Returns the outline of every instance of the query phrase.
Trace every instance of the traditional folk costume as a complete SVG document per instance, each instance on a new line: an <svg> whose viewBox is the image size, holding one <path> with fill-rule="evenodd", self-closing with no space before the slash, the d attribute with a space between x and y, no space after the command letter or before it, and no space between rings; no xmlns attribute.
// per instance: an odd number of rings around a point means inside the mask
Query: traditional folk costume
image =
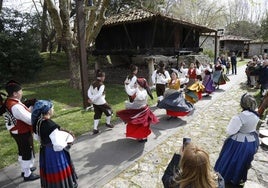
<svg viewBox="0 0 268 188"><path fill-rule="evenodd" d="M78 187L77 180L78 179L73 165L69 151L70 147L66 138L61 136L60 126L50 119L45 118L44 115L48 113L52 107L52 103L48 101L42 100L38 100L34 106L32 116L33 129L35 133L39 136L40 146L40 158L39 156L40 173L41 187L48 188L74 188Z"/></svg>
<svg viewBox="0 0 268 188"><path fill-rule="evenodd" d="M248 171L251 166L251 163L258 149L259 145L259 139L256 130L257 125L259 121L259 118L256 112L254 111L256 107L256 102L253 96L246 94L244 94L241 99L241 106L244 110L242 112L232 118L227 128L227 132L229 136L225 141L221 151L219 157L216 162L214 169L222 175L226 183L230 183L236 185L243 183L247 180L247 175Z"/></svg>
<svg viewBox="0 0 268 188"><path fill-rule="evenodd" d="M147 104L147 102L148 94L152 99L152 96L148 85L146 80L143 78L138 78L137 81L138 87L133 89L126 85L125 86L126 92L127 90L128 95L133 96L135 96L133 102L126 101L126 108L125 110L117 111L116 115L122 119L126 124L127 122L126 131L126 137L136 139L140 141L147 141L147 137L149 136L151 132L150 128L150 124L155 124L159 122L158 118L152 112Z"/></svg>
<svg viewBox="0 0 268 188"><path fill-rule="evenodd" d="M12 136L16 142L18 149L18 161L21 167L21 172L22 170L21 176L24 177L24 181L30 181L38 179L39 175L34 174L32 171L36 169L33 165L34 163L34 150L31 119L31 114L30 109L23 104L19 99L14 97L13 94L14 92L18 92L22 89L19 83L12 80L6 84L6 90L8 94L8 97L5 102L5 107L7 112L4 114L6 122L6 126Z"/></svg>
<svg viewBox="0 0 268 188"><path fill-rule="evenodd" d="M129 85L130 88L134 88L135 85L137 80L137 76L136 76L138 69L138 67L134 65L131 65L130 69L131 71L131 73L129 74L124 82L125 85ZM129 101L132 102L133 102L134 99L133 96L129 96L128 94Z"/></svg>
<svg viewBox="0 0 268 188"><path fill-rule="evenodd" d="M100 120L103 112L106 116L106 123L105 125L110 128L113 128L114 126L110 124L112 115L113 113L112 109L108 103L106 102L105 95L105 86L103 83L105 77L105 73L100 71L97 74L97 78L90 86L88 90L88 97L91 103L92 102L93 103L94 111L94 125L93 134L97 134L99 133L98 126Z"/></svg>
<svg viewBox="0 0 268 188"><path fill-rule="evenodd" d="M186 100L185 99L182 92L180 90L179 92L180 86L180 81L177 77L176 79L171 79L168 84L168 88L170 89L166 90L166 91L164 95L164 99L157 104L157 107L160 108L166 109L167 116L168 115L172 117L185 116L187 115L194 109L192 104L190 103Z"/></svg>
<svg viewBox="0 0 268 188"><path fill-rule="evenodd" d="M227 81L229 81L229 79L226 75L226 74L223 73L223 69L220 63L216 63L215 67L214 65L213 79L214 85L219 87L219 85L223 85L226 84Z"/></svg>
<svg viewBox="0 0 268 188"><path fill-rule="evenodd" d="M192 64L191 62L190 67L188 70L188 74L189 82L187 84L187 88L185 94L185 99L190 102L193 103L195 103L202 98L202 94L204 87L200 81L197 77L197 75L201 75L201 73L199 69L195 68L193 62Z"/></svg>
<svg viewBox="0 0 268 188"><path fill-rule="evenodd" d="M202 84L203 84L205 88L204 91L208 95L215 91L215 89L212 78L212 73L213 75L212 71L213 71L211 68L207 67L204 72L205 74Z"/></svg>
<svg viewBox="0 0 268 188"><path fill-rule="evenodd" d="M162 62L160 62L159 66L160 66L159 70L155 70L152 75L151 77L152 81L152 83L156 85L156 92L158 99L158 101L160 101L164 98L163 97L166 87L167 82L168 84L168 80L170 80L170 76L168 71L164 69L164 63Z"/></svg>

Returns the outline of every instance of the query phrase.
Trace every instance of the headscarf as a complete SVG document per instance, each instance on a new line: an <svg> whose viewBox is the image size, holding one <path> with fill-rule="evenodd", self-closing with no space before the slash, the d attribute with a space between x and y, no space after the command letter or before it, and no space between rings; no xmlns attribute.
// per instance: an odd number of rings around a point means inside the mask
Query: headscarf
<svg viewBox="0 0 268 188"><path fill-rule="evenodd" d="M146 89L147 93L150 97L152 99L153 99L153 95L152 94L149 86L146 79L144 78L137 78L137 82L142 88Z"/></svg>
<svg viewBox="0 0 268 188"><path fill-rule="evenodd" d="M240 104L243 110L247 110L252 112L256 112L255 111L257 107L257 103L254 97L251 95L247 93L246 93L242 95L240 102Z"/></svg>
<svg viewBox="0 0 268 188"><path fill-rule="evenodd" d="M5 88L5 89L8 94L8 96L12 96L13 94L13 92L17 92L22 89L21 84L18 82L14 80L10 80L10 81L6 83Z"/></svg>
<svg viewBox="0 0 268 188"><path fill-rule="evenodd" d="M52 108L53 104L51 101L47 100L39 100L34 104L31 117L32 125L35 125L40 117L42 115L47 114L50 109Z"/></svg>

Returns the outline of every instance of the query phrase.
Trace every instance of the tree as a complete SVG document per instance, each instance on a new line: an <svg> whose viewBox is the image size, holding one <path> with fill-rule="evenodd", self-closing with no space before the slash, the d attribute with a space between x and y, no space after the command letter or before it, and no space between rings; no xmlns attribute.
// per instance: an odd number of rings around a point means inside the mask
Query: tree
<svg viewBox="0 0 268 188"><path fill-rule="evenodd" d="M257 23L253 23L246 21L239 21L232 23L226 26L226 34L234 35L239 36L240 36L251 39L257 39L261 36L259 34L261 31L261 27Z"/></svg>
<svg viewBox="0 0 268 188"><path fill-rule="evenodd" d="M223 26L225 22L224 18L225 14L225 7L223 6L219 6L216 1L200 0L176 0L178 1L174 1L174 3L172 7L171 14L180 19L188 21L192 23L198 24L213 28L217 28Z"/></svg>
<svg viewBox="0 0 268 188"><path fill-rule="evenodd" d="M0 17L0 63L0 81L6 81L11 78L20 80L21 81L28 81L32 79L41 67L42 61L38 50L39 38L35 33L38 33L38 28L36 31L36 25L34 17L26 13L20 13L14 10L4 8Z"/></svg>
<svg viewBox="0 0 268 188"><path fill-rule="evenodd" d="M266 13L266 18L264 18L261 22L261 36L263 41L267 41L268 39L268 13Z"/></svg>
<svg viewBox="0 0 268 188"><path fill-rule="evenodd" d="M67 57L69 65L70 75L70 86L73 88L81 89L81 79L79 58L79 54L77 36L76 20L70 16L75 7L75 4L71 4L71 0L59 0L59 3L57 4L52 0L45 0L47 4L47 8L50 16L52 20L56 33L56 39L60 42ZM100 30L105 20L105 13L110 1L111 0L97 0L92 8L84 12L87 19L86 24L87 25L86 32L86 46L94 45L94 41Z"/></svg>

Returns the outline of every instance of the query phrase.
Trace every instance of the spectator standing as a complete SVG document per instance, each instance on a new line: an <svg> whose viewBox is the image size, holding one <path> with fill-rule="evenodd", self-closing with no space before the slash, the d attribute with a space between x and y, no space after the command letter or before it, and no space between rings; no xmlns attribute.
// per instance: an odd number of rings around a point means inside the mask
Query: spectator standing
<svg viewBox="0 0 268 188"><path fill-rule="evenodd" d="M235 74L236 76L237 72L237 57L235 53L236 52L232 52L231 59L232 70L232 74Z"/></svg>
<svg viewBox="0 0 268 188"><path fill-rule="evenodd" d="M38 100L33 107L32 118L33 131L38 135L40 143L39 165L40 169L40 175L41 187L46 188L53 188L51 187L60 188L74 188L78 187L77 180L78 178L73 165L69 151L72 143L74 141L72 135L70 134L65 135L66 131L62 131L61 127L50 119L53 115L54 111L53 107L52 102L45 100ZM70 140L67 138L72 138Z"/></svg>
<svg viewBox="0 0 268 188"><path fill-rule="evenodd" d="M10 133L16 142L18 149L18 160L22 171L21 176L24 177L24 181L32 181L40 178L40 176L32 172L37 168L33 167L34 159L34 154L33 137L32 133L31 114L30 109L24 105L21 101L23 93L21 85L17 82L13 80L9 80L11 81L7 82L5 87L8 97L5 102L6 109L12 118L12 121L9 121L7 117L8 122L6 121L7 126Z"/></svg>
<svg viewBox="0 0 268 188"><path fill-rule="evenodd" d="M246 182L247 178L247 174L259 146L259 140L258 135L256 131L257 125L259 121L259 117L255 110L257 106L255 98L251 95L246 93L241 96L240 104L242 108L242 112L232 118L229 123L227 129L228 138L224 142L222 149L216 162L214 169L222 175L226 183L236 186L241 186Z"/></svg>

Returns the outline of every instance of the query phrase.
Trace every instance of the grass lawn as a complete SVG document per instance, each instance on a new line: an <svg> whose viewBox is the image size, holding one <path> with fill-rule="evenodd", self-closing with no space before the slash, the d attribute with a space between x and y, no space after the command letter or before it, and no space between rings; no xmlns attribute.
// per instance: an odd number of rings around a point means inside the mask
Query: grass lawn
<svg viewBox="0 0 268 188"><path fill-rule="evenodd" d="M61 127L74 133L75 137L84 133L91 132L93 128L93 119L94 111L85 111L83 108L81 91L73 89L68 86L68 67L64 55L60 54L54 54L50 59L48 54L44 54L45 64L43 69L35 79L38 80L31 83L23 83L23 95L24 99L29 99L33 98L40 99L49 99L53 102L55 110L53 120L61 126ZM0 150L0 158L2 158L0 165L0 169L17 161L17 148L15 142L6 129L3 118L0 118L0 141L1 145ZM106 100L112 107L114 112L125 108L124 101L128 99L127 95L125 93L123 85L105 84L106 90ZM157 99L155 92L154 91L155 100L148 99L149 105L155 104ZM99 126L105 125L105 115L103 114ZM35 141L35 151L39 152L39 143ZM114 115L112 119L113 122L119 121L119 119Z"/></svg>
<svg viewBox="0 0 268 188"><path fill-rule="evenodd" d="M93 111L85 111L82 107L82 96L80 90L71 89L68 85L68 66L64 54L52 54L51 58L48 54L43 54L45 61L44 67L32 83L23 83L23 97L29 99L33 98L40 99L48 99L53 100L55 112L53 120L63 128L71 131L76 136L92 131L93 127ZM0 158L2 158L0 165L0 169L17 161L17 150L15 142L5 128L3 118L0 118L0 141L1 145L0 150ZM123 85L106 85L106 99L115 112L125 108L124 101L127 100ZM155 91L153 91L154 100L149 99L149 105L155 104L157 99ZM248 60L238 61L238 66L244 65ZM35 141L35 151L39 152L39 143ZM101 127L105 122L105 116L103 115L100 125ZM114 123L119 120L117 117L113 116L112 120Z"/></svg>

